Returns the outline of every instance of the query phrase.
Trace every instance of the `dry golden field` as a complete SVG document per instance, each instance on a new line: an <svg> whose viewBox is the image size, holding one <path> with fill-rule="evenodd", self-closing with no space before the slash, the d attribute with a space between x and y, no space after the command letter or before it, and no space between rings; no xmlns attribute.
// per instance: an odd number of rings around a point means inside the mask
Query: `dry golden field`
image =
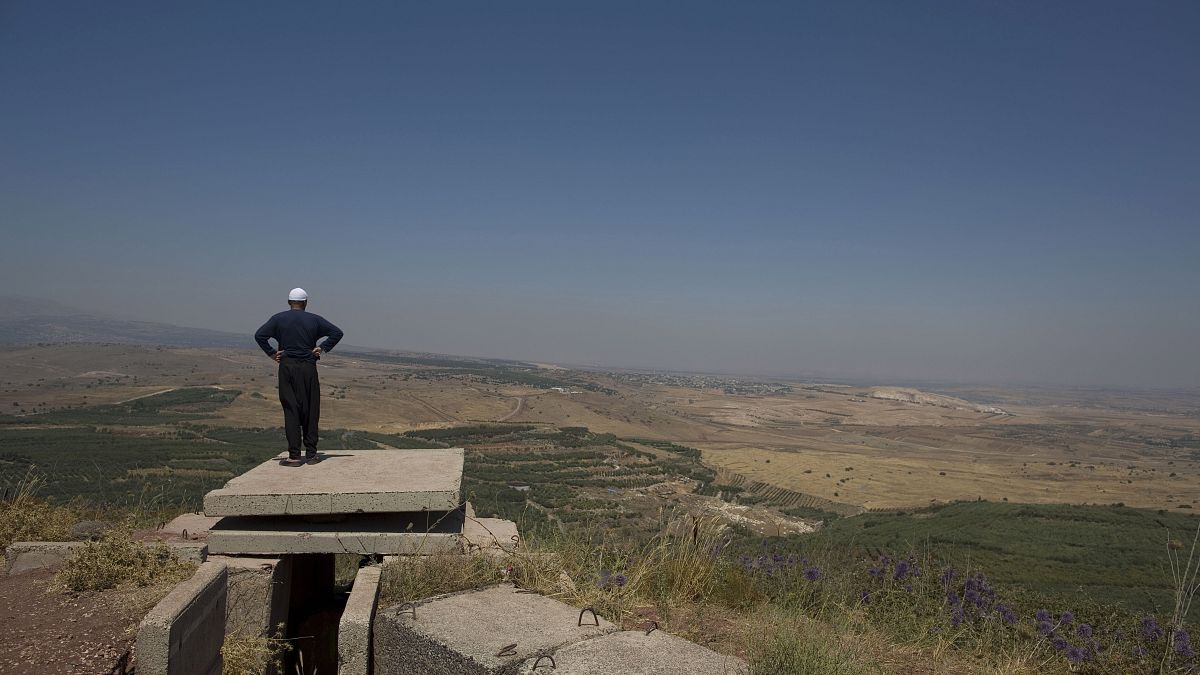
<svg viewBox="0 0 1200 675"><path fill-rule="evenodd" d="M586 372L529 364L529 371L591 384L594 390L568 386L561 391L443 367L382 361L363 354L336 352L322 361L323 426L388 432L499 421L552 426L584 426L621 437L666 440L703 450L705 461L722 470L721 480L760 481L805 495L862 508L903 508L943 501L980 498L1026 502L1116 503L1157 508L1200 507L1200 406L1196 392L1108 392L961 388L945 396L888 388L790 382L756 389L754 384L716 376L668 376L614 372ZM152 348L129 346L69 345L18 349L0 354L0 410L12 414L117 402L178 387L211 385L244 392L211 423L242 427L271 427L280 424L274 363L257 351Z"/></svg>

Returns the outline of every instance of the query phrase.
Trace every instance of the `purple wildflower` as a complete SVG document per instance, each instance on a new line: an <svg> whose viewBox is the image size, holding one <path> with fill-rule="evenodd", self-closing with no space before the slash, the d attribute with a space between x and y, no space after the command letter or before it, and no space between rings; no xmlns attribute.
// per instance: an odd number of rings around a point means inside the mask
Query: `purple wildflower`
<svg viewBox="0 0 1200 675"><path fill-rule="evenodd" d="M803 575L806 580L810 581L814 581L819 580L821 576L820 569L813 567L811 567L804 570Z"/></svg>
<svg viewBox="0 0 1200 675"><path fill-rule="evenodd" d="M1076 631L1079 636L1085 639L1091 638L1093 634L1093 627L1089 624L1084 623L1079 625Z"/></svg>
<svg viewBox="0 0 1200 675"><path fill-rule="evenodd" d="M907 575L909 571L909 562L906 560L899 560L896 564L893 576L894 579L898 581L903 580Z"/></svg>
<svg viewBox="0 0 1200 675"><path fill-rule="evenodd" d="M1190 638L1186 630L1182 630L1175 631L1173 638L1174 653L1184 659L1190 659L1195 656L1195 652L1190 644Z"/></svg>
<svg viewBox="0 0 1200 675"><path fill-rule="evenodd" d="M948 567L943 570L940 579L940 583L944 586L949 586L953 581L956 575L955 569Z"/></svg>
<svg viewBox="0 0 1200 675"><path fill-rule="evenodd" d="M871 596L869 592L865 590L859 592L859 599L862 604L870 604Z"/></svg>
<svg viewBox="0 0 1200 675"><path fill-rule="evenodd" d="M1163 631L1155 618L1151 616L1147 616L1142 619L1141 634L1144 640L1149 641L1157 641L1163 637Z"/></svg>
<svg viewBox="0 0 1200 675"><path fill-rule="evenodd" d="M1058 621L1063 625L1070 625L1075 619L1074 613L1068 610L1063 612L1060 616Z"/></svg>
<svg viewBox="0 0 1200 675"><path fill-rule="evenodd" d="M613 577L613 582L616 586L620 587L624 587L627 582L627 577L623 574L618 574Z"/></svg>
<svg viewBox="0 0 1200 675"><path fill-rule="evenodd" d="M951 626L958 628L964 619L964 613L962 607L956 606L951 610Z"/></svg>
<svg viewBox="0 0 1200 675"><path fill-rule="evenodd" d="M1064 651L1071 646L1064 638L1058 637L1052 641L1052 645L1056 651Z"/></svg>
<svg viewBox="0 0 1200 675"><path fill-rule="evenodd" d="M961 599L956 591L950 590L946 597L947 603L953 606L961 605Z"/></svg>
<svg viewBox="0 0 1200 675"><path fill-rule="evenodd" d="M903 587L904 590L911 593L913 591L913 587L911 583L905 583Z"/></svg>
<svg viewBox="0 0 1200 675"><path fill-rule="evenodd" d="M1067 649L1066 656L1071 663L1079 663L1085 660L1087 655L1083 649L1077 646L1071 646Z"/></svg>
<svg viewBox="0 0 1200 675"><path fill-rule="evenodd" d="M882 576L883 572L881 569L874 567L870 567L867 572L870 577L874 578L878 578Z"/></svg>
<svg viewBox="0 0 1200 675"><path fill-rule="evenodd" d="M1037 623L1037 628L1040 633L1047 636L1053 633L1053 625L1048 621L1041 621Z"/></svg>
<svg viewBox="0 0 1200 675"><path fill-rule="evenodd" d="M1036 611L1035 616L1036 621L1041 622L1048 622L1050 619L1050 613L1044 609L1040 609Z"/></svg>
<svg viewBox="0 0 1200 675"><path fill-rule="evenodd" d="M1010 607L1004 604L996 604L996 609L999 614L1001 621L1008 625L1012 625L1016 623L1018 618L1016 612Z"/></svg>
<svg viewBox="0 0 1200 675"><path fill-rule="evenodd" d="M972 589L967 591L964 596L965 601L973 605L977 608L981 606L982 602L978 591Z"/></svg>

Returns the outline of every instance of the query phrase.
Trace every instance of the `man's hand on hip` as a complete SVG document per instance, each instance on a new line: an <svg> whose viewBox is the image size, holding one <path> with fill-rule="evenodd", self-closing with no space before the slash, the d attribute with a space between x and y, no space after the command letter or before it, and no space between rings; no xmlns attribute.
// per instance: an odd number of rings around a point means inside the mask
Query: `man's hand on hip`
<svg viewBox="0 0 1200 675"><path fill-rule="evenodd" d="M321 347L317 346L319 347L314 347L312 350L312 354L319 360L323 352L322 351Z"/></svg>
<svg viewBox="0 0 1200 675"><path fill-rule="evenodd" d="M281 361L282 355L282 351L276 351L271 357L276 363L280 363Z"/></svg>

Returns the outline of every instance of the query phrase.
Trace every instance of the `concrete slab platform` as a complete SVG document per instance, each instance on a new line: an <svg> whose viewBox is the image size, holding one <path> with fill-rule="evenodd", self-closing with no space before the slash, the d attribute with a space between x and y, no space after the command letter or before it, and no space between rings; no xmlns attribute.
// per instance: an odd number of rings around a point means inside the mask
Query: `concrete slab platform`
<svg viewBox="0 0 1200 675"><path fill-rule="evenodd" d="M684 639L656 630L647 635L644 631L624 631L590 639L563 647L552 654L555 668L550 668L550 659L542 659L540 667L535 671L536 658L529 659L521 665L519 672L523 675L535 675L552 672L556 675L692 675L700 673L707 675L745 675L749 672L747 664L737 657L726 656Z"/></svg>
<svg viewBox="0 0 1200 675"><path fill-rule="evenodd" d="M371 675L371 634L379 592L381 566L369 566L359 570L354 582L344 610L340 619L337 645L338 653L338 675Z"/></svg>
<svg viewBox="0 0 1200 675"><path fill-rule="evenodd" d="M578 626L580 610L537 594L522 593L509 584L485 589L435 597L419 603L411 610L401 605L382 610L376 617L374 639L375 673L440 675L515 673L525 660L545 652L552 652L561 646L616 631L616 627L601 618L598 626ZM591 623L590 613L584 623Z"/></svg>
<svg viewBox="0 0 1200 675"><path fill-rule="evenodd" d="M210 530L208 544L211 554L232 555L274 555L328 553L348 553L368 555L409 555L463 552L461 536L463 524L461 511L445 513L385 514L366 514L350 516L335 522L309 522L303 519L283 517L226 517Z"/></svg>
<svg viewBox="0 0 1200 675"><path fill-rule="evenodd" d="M326 453L325 460L317 464L298 467L280 466L278 458L260 465L229 481L224 488L212 491L204 498L204 513L209 516L242 516L389 513L421 511L448 511L459 507L464 452L462 448L445 449L387 450L348 450Z"/></svg>

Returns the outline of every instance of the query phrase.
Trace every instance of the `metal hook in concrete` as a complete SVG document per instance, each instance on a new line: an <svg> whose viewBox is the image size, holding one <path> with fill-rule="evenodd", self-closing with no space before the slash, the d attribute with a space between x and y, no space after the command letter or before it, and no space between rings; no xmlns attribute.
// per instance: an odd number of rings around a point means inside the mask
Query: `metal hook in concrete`
<svg viewBox="0 0 1200 675"><path fill-rule="evenodd" d="M544 654L538 656L531 668L533 671L537 670L540 666L542 659L549 659L552 670L557 668L556 662L553 657L549 654Z"/></svg>
<svg viewBox="0 0 1200 675"><path fill-rule="evenodd" d="M598 617L595 612L593 608L588 607L581 610L578 621L577 625L581 626L585 625L582 623L585 612L591 612L593 619L595 623L591 625L599 626L599 622Z"/></svg>
<svg viewBox="0 0 1200 675"><path fill-rule="evenodd" d="M501 648L496 655L498 657L512 656L516 655L516 651L517 643L512 643Z"/></svg>

